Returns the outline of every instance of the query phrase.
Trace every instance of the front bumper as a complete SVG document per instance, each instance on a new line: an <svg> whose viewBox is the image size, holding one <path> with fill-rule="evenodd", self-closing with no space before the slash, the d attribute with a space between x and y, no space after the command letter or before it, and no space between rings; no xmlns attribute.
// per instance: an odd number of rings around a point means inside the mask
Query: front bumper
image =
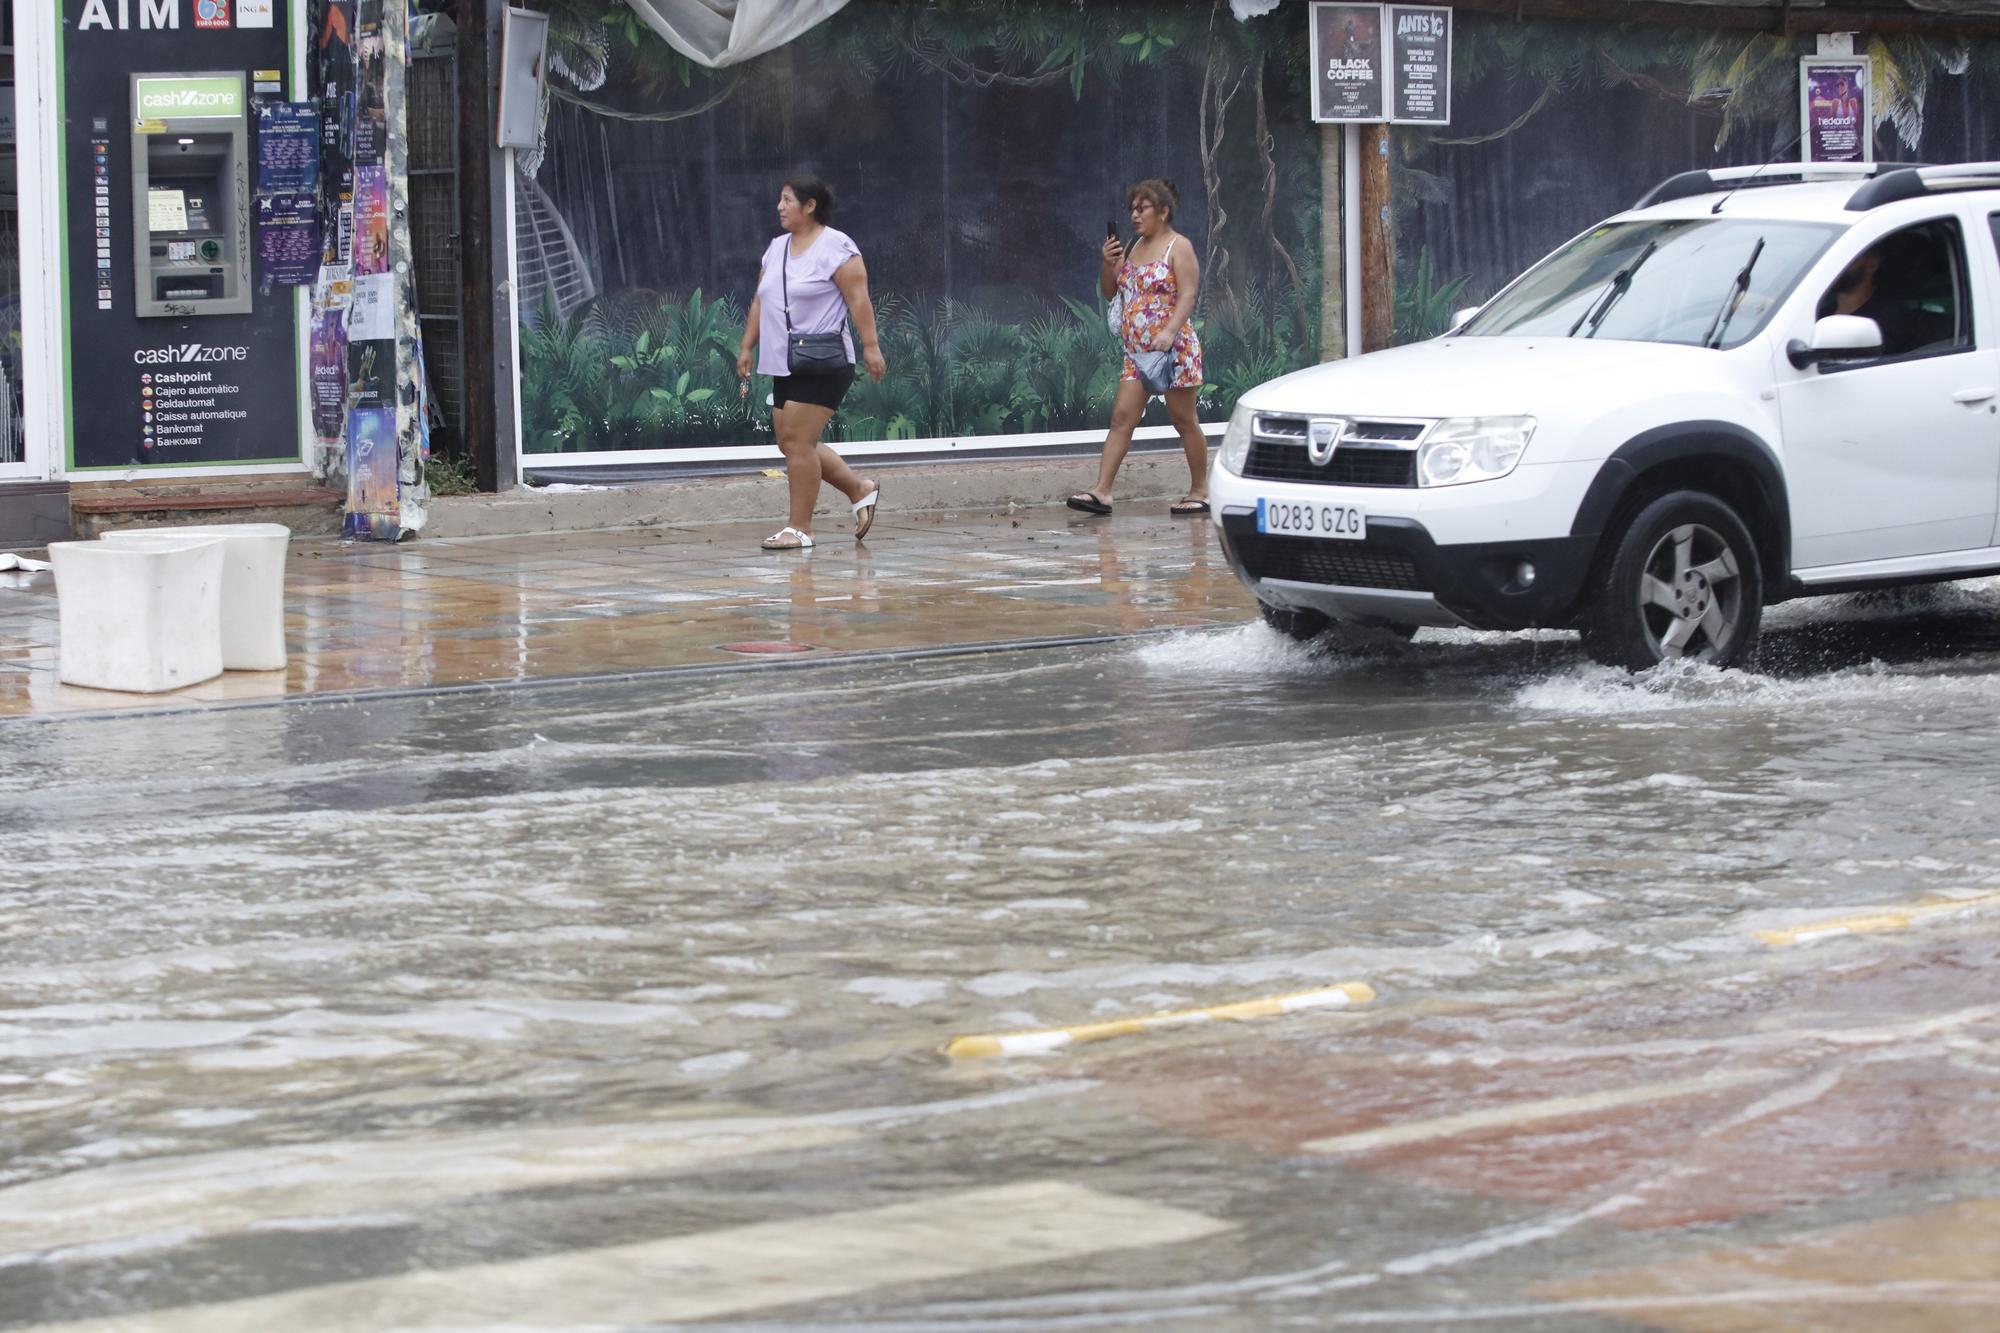
<svg viewBox="0 0 2000 1333"><path fill-rule="evenodd" d="M1338 620L1505 630L1568 624L1572 618L1596 542L1588 536L1439 546L1420 522L1410 519L1370 517L1364 542L1258 534L1255 510L1232 506L1219 511L1219 525L1230 566L1261 600L1279 606L1318 610ZM1517 575L1523 562L1534 565L1535 579L1524 587Z"/></svg>

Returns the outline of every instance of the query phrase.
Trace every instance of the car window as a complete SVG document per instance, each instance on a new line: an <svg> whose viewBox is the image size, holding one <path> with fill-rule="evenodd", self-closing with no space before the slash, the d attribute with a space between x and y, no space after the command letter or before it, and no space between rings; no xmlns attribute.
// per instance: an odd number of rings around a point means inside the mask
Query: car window
<svg viewBox="0 0 2000 1333"><path fill-rule="evenodd" d="M1989 214L1989 225L1994 237L1996 252L2000 252L2000 213Z"/></svg>
<svg viewBox="0 0 2000 1333"><path fill-rule="evenodd" d="M1731 347L1755 335L1842 228L1830 225L1726 217L1607 223L1557 251L1499 295L1458 331L1458 336L1573 336Z"/></svg>
<svg viewBox="0 0 2000 1333"><path fill-rule="evenodd" d="M1848 264L1820 299L1816 315L1852 314L1874 319L1882 331L1883 349L1868 362L1950 353L1972 347L1972 314L1967 267L1960 229L1956 219L1939 219L1896 231L1870 246Z"/></svg>

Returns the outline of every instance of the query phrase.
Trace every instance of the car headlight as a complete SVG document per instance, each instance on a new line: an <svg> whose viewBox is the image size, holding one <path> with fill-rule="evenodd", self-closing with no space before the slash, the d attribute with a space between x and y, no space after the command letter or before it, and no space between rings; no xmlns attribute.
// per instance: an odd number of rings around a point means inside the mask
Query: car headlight
<svg viewBox="0 0 2000 1333"><path fill-rule="evenodd" d="M1232 475L1241 475L1245 466L1251 443L1251 409L1239 404L1234 410L1223 436L1219 452L1219 464Z"/></svg>
<svg viewBox="0 0 2000 1333"><path fill-rule="evenodd" d="M1525 450L1537 423L1533 417L1475 417L1445 419L1433 427L1421 448L1417 462L1419 485L1427 487L1444 486L1505 477L1514 469Z"/></svg>

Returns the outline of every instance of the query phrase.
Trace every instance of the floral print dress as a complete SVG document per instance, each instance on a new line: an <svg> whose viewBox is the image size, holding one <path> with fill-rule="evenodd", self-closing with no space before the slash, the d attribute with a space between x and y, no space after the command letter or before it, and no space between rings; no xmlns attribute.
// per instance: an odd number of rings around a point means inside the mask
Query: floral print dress
<svg viewBox="0 0 2000 1333"><path fill-rule="evenodd" d="M1137 380L1138 376L1129 352L1149 350L1157 334L1170 322L1177 299L1177 282L1170 262L1173 248L1181 238L1176 236L1160 259L1143 265L1127 260L1119 271L1118 284L1123 303L1122 342L1127 354L1123 360L1122 380ZM1190 320L1175 337L1173 389L1194 388L1204 384L1201 342Z"/></svg>

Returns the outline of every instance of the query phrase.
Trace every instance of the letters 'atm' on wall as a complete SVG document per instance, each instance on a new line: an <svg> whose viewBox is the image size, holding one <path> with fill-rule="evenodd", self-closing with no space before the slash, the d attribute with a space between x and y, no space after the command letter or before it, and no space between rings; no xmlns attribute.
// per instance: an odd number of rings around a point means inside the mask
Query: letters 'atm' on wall
<svg viewBox="0 0 2000 1333"><path fill-rule="evenodd" d="M149 317L248 313L252 308L248 106L242 73L131 75L135 315Z"/></svg>

